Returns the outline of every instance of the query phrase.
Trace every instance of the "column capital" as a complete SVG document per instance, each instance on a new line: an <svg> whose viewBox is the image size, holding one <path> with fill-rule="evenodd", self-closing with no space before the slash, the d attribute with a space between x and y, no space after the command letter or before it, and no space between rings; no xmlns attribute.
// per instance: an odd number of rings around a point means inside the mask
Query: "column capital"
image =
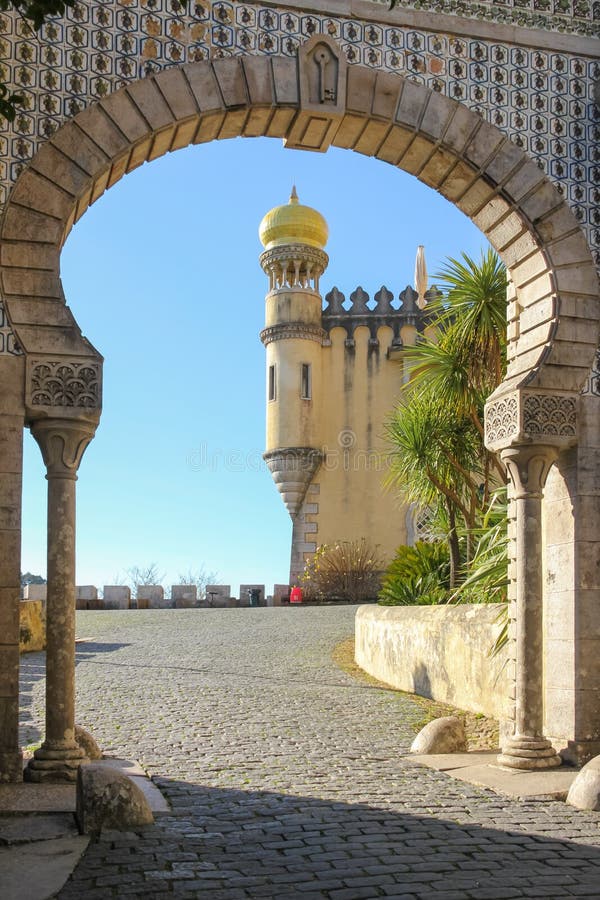
<svg viewBox="0 0 600 900"><path fill-rule="evenodd" d="M543 445L527 445L508 448L501 451L501 459L506 465L512 486L514 499L541 499L549 471L559 455L559 448L555 446L541 444Z"/></svg>
<svg viewBox="0 0 600 900"><path fill-rule="evenodd" d="M32 434L39 446L47 469L47 478L65 478L76 480L79 466L85 450L95 434L96 424L88 420L80 419L56 418L52 417L37 420L31 423L30 428Z"/></svg>

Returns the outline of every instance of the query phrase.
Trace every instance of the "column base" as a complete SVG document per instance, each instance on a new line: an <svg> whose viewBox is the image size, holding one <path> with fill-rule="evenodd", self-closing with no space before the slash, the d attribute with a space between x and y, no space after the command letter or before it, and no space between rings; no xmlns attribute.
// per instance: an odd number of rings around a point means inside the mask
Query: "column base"
<svg viewBox="0 0 600 900"><path fill-rule="evenodd" d="M541 738L529 738L516 736L509 739L502 749L502 753L497 758L497 763L501 766L528 771L537 770L544 770L559 767L562 763L562 759L548 740Z"/></svg>
<svg viewBox="0 0 600 900"><path fill-rule="evenodd" d="M76 782L78 769L81 764L89 761L82 749L78 747L68 748L61 750L46 749L42 747L37 750L25 769L23 775L25 781L36 783L72 783Z"/></svg>
<svg viewBox="0 0 600 900"><path fill-rule="evenodd" d="M0 751L0 783L20 783L23 778L23 756L21 750L15 751Z"/></svg>

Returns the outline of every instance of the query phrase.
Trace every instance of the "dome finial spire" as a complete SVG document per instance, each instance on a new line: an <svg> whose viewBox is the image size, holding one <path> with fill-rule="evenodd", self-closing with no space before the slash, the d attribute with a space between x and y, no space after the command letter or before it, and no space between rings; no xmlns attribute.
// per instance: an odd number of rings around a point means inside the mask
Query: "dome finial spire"
<svg viewBox="0 0 600 900"><path fill-rule="evenodd" d="M265 250L270 250L275 247L302 244L321 250L325 247L328 237L328 228L324 217L316 210L299 202L295 183L288 202L273 208L264 216L259 229L259 236Z"/></svg>

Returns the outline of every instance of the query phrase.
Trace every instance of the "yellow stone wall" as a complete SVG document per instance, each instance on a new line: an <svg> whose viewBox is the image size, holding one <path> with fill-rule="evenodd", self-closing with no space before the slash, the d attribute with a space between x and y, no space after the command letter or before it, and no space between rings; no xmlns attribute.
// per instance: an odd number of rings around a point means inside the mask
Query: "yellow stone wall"
<svg viewBox="0 0 600 900"><path fill-rule="evenodd" d="M384 436L384 424L401 393L403 380L403 361L387 359L387 350L392 340L392 330L384 326L378 330L379 347L369 346L370 334L368 328L360 327L354 333L354 347L345 346L347 335L344 329L334 328L331 335L332 346L323 348L323 378L321 428L325 458L313 481L319 485L318 513L307 520L317 522L316 542L320 544L341 540L354 540L364 537L379 545L384 556L389 559L398 545L407 542L407 508L401 504L395 492L386 490L382 484L388 468L389 445Z"/></svg>
<svg viewBox="0 0 600 900"><path fill-rule="evenodd" d="M20 637L19 648L21 653L43 650L46 646L46 623L45 604L40 600L22 600L19 605L20 627Z"/></svg>
<svg viewBox="0 0 600 900"><path fill-rule="evenodd" d="M313 383L312 419L314 440L306 442L324 452L324 460L314 476L294 525L291 570L291 580L300 575L305 559L321 544L365 538L378 546L385 563L389 562L398 546L414 540L409 509L394 489L388 489L384 484L389 464L390 446L385 437L385 424L401 395L410 373L402 348L388 354L393 335L392 328L382 326L377 330L378 346L370 344L370 333L367 327L357 327L351 342L344 328L334 328L330 333L331 346L304 341L279 341L277 352L287 360L301 352L309 344L321 357L321 380ZM273 440L273 421L281 423L286 411L268 403L269 438ZM276 436L280 446L291 446L295 442L287 439L295 429L288 421L289 430L281 428ZM401 331L405 346L414 343L417 329L408 326Z"/></svg>

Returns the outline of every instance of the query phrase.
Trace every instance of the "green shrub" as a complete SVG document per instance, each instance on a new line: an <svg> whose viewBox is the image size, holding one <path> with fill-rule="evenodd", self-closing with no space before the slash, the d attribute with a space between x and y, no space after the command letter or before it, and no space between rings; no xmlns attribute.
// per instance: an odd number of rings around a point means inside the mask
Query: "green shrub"
<svg viewBox="0 0 600 900"><path fill-rule="evenodd" d="M447 602L449 596L450 574L450 559L448 545L444 542L418 542L413 546L400 546L392 562L385 573L379 597L379 603L383 605L405 605L438 604Z"/></svg>

